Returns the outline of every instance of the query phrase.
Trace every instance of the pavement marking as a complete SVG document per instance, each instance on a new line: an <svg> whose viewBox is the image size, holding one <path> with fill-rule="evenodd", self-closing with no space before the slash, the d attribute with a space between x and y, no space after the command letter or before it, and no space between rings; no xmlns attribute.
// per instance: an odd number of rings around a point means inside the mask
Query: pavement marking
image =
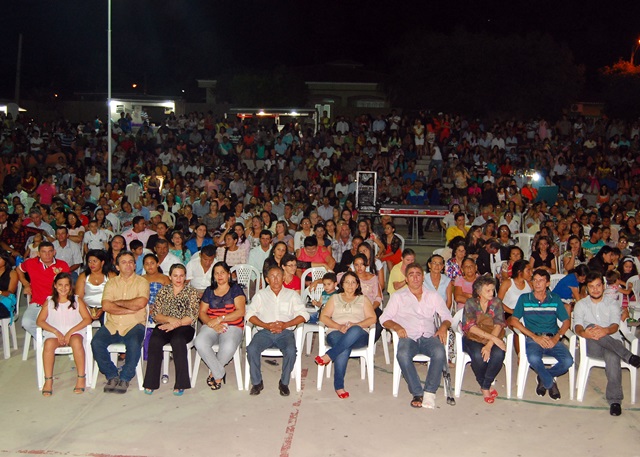
<svg viewBox="0 0 640 457"><path fill-rule="evenodd" d="M293 409L290 414L282 446L280 452L280 457L289 457L289 454L293 440L303 395L308 371L308 369L303 369L301 377L301 387L300 392L297 393L298 397L292 405Z"/></svg>

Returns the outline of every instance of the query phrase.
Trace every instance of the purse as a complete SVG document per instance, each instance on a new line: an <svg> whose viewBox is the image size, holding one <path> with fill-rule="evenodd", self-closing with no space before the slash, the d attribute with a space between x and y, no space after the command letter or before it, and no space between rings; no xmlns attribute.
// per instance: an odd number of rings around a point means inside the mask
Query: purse
<svg viewBox="0 0 640 457"><path fill-rule="evenodd" d="M492 333L494 328L494 324L492 316L488 314L479 314L476 321L476 326L487 333ZM489 341L487 338L484 338L470 332L466 335L469 340L474 341L480 343L484 345ZM505 330L506 329L502 328L497 338L503 338L505 334Z"/></svg>

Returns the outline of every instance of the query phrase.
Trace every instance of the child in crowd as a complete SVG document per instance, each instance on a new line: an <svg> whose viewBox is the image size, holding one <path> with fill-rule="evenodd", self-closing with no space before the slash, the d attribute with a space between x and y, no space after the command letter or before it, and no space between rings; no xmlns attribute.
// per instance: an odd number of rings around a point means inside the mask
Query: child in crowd
<svg viewBox="0 0 640 457"><path fill-rule="evenodd" d="M108 250L108 246L109 238L108 234L103 230L99 229L98 221L94 219L89 224L89 230L84 234L83 241L84 252L85 254L90 250Z"/></svg>
<svg viewBox="0 0 640 457"><path fill-rule="evenodd" d="M92 319L84 302L75 295L71 283L71 274L63 272L56 275L53 286L52 295L48 297L37 319L37 325L43 329L43 362L45 383L42 389L42 395L48 397L52 395L53 371L55 356L55 350L59 347L71 346L77 373L76 385L72 392L76 394L82 394L85 390L86 382L84 340L86 336L86 327L92 323Z"/></svg>
<svg viewBox="0 0 640 457"><path fill-rule="evenodd" d="M322 279L314 281L309 288L309 290L314 290L321 282L323 285L323 291L319 300L311 300L311 302L318 310L317 312L311 313L308 322L313 324L318 323L320 312L331 296L337 293L337 278L336 274L332 272L329 272L324 275Z"/></svg>
<svg viewBox="0 0 640 457"><path fill-rule="evenodd" d="M622 307L622 314L621 319L626 320L629 316L628 310L629 300L629 296L632 292L632 289L627 289L625 282L621 280L621 274L616 270L610 270L605 274L606 286L604 293L605 298L611 298L613 301L620 302Z"/></svg>
<svg viewBox="0 0 640 457"><path fill-rule="evenodd" d="M43 240L43 235L40 233L38 233L34 235L32 242L27 247L27 249L25 255L26 258L33 258L38 256L38 248L40 244Z"/></svg>

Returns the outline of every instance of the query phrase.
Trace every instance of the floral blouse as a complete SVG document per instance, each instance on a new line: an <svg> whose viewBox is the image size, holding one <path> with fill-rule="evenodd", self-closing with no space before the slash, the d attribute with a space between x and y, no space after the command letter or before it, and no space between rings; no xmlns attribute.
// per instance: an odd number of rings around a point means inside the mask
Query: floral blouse
<svg viewBox="0 0 640 457"><path fill-rule="evenodd" d="M195 327L198 318L199 308L199 300L197 290L191 286L187 285L175 296L172 284L168 284L160 289L155 298L155 304L151 313L151 318L155 320L155 316L159 314L180 319L186 316L190 317L192 320L191 326Z"/></svg>
<svg viewBox="0 0 640 457"><path fill-rule="evenodd" d="M452 280L453 280L458 276L462 275L461 267L456 262L454 257L453 257L446 261L445 268L445 274Z"/></svg>
<svg viewBox="0 0 640 457"><path fill-rule="evenodd" d="M495 325L506 326L502 302L499 298L495 297L488 303L486 314L482 309L479 299L473 298L468 299L464 307L462 323L462 330L466 337L471 327L475 326L479 315L484 314L491 316Z"/></svg>

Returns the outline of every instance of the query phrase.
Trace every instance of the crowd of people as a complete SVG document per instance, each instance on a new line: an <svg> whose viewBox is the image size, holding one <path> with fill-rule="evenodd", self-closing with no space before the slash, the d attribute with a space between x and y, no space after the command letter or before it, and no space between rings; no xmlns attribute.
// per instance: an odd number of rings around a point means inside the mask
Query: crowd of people
<svg viewBox="0 0 640 457"><path fill-rule="evenodd" d="M21 320L24 329L34 337L38 325L45 331L45 395L52 395L53 353L60 344L81 352L82 329L95 319L103 323L92 340L93 355L106 379L105 392L125 393L141 355L147 358L144 392L150 395L159 388L163 344L171 343L176 365L175 395L190 387L185 346L192 340L210 371L207 384L218 391L225 381L225 368L241 341L246 323L259 329L247 349L251 372L251 395L258 395L264 387L260 367L261 350L277 346L285 357L278 391L286 396L296 353L292 328L304 322L320 322L327 327L330 351L315 358L318 364L336 363L334 387L339 398L346 398L344 375L350 349L366 345L366 329L375 325L377 339L386 327L401 336L397 356L413 397L411 406L433 408L441 370L448 357L444 345L455 312L462 310L463 341L485 401L492 404L499 394L491 386L503 363L505 326L527 335L526 354L538 377L537 394L561 398L555 379L574 363L561 341L574 315L575 333L589 340L589 351L640 365L616 337L620 320L627 317L629 300L635 298L625 284L640 268L640 232L637 227L640 123L605 119L512 120L488 122L441 113L398 114L394 109L388 116L321 117L318 130L290 123L281 130L255 119L224 121L207 112L169 117L156 128L146 123L136 130L126 114L110 125L115 147L108 155L105 129L100 122L39 124L25 117L0 116L3 138L0 144L4 200L0 202L1 316L13 316L18 280L31 301ZM440 222L448 244L441 254L419 260L396 233L400 220L359 211L355 203L355 171L376 171L379 203L448 206L451 212ZM230 268L244 264L253 266L265 277L265 285L249 300ZM432 363L423 387L411 361L416 352L430 355ZM127 347L122 368L112 363L106 347L118 341ZM325 290L310 310L302 301L301 291L321 284ZM621 389L606 390L612 415L620 415ZM314 284L302 274L309 267L323 267L328 273ZM557 186L552 202L538 198L540 185ZM551 274L566 273L566 278L550 293ZM548 370L541 361L543 355L553 355L559 363ZM87 382L79 369L75 392L83 393ZM525 246L514 239L519 233L533 236ZM435 227L418 223L418 238ZM608 323L593 309L607 306ZM618 382L608 362L609 385ZM440 314L443 323L435 329L433 313ZM106 180L109 155L113 177ZM427 169L420 169L419 159L428 159ZM385 291L390 295L384 312Z"/></svg>

